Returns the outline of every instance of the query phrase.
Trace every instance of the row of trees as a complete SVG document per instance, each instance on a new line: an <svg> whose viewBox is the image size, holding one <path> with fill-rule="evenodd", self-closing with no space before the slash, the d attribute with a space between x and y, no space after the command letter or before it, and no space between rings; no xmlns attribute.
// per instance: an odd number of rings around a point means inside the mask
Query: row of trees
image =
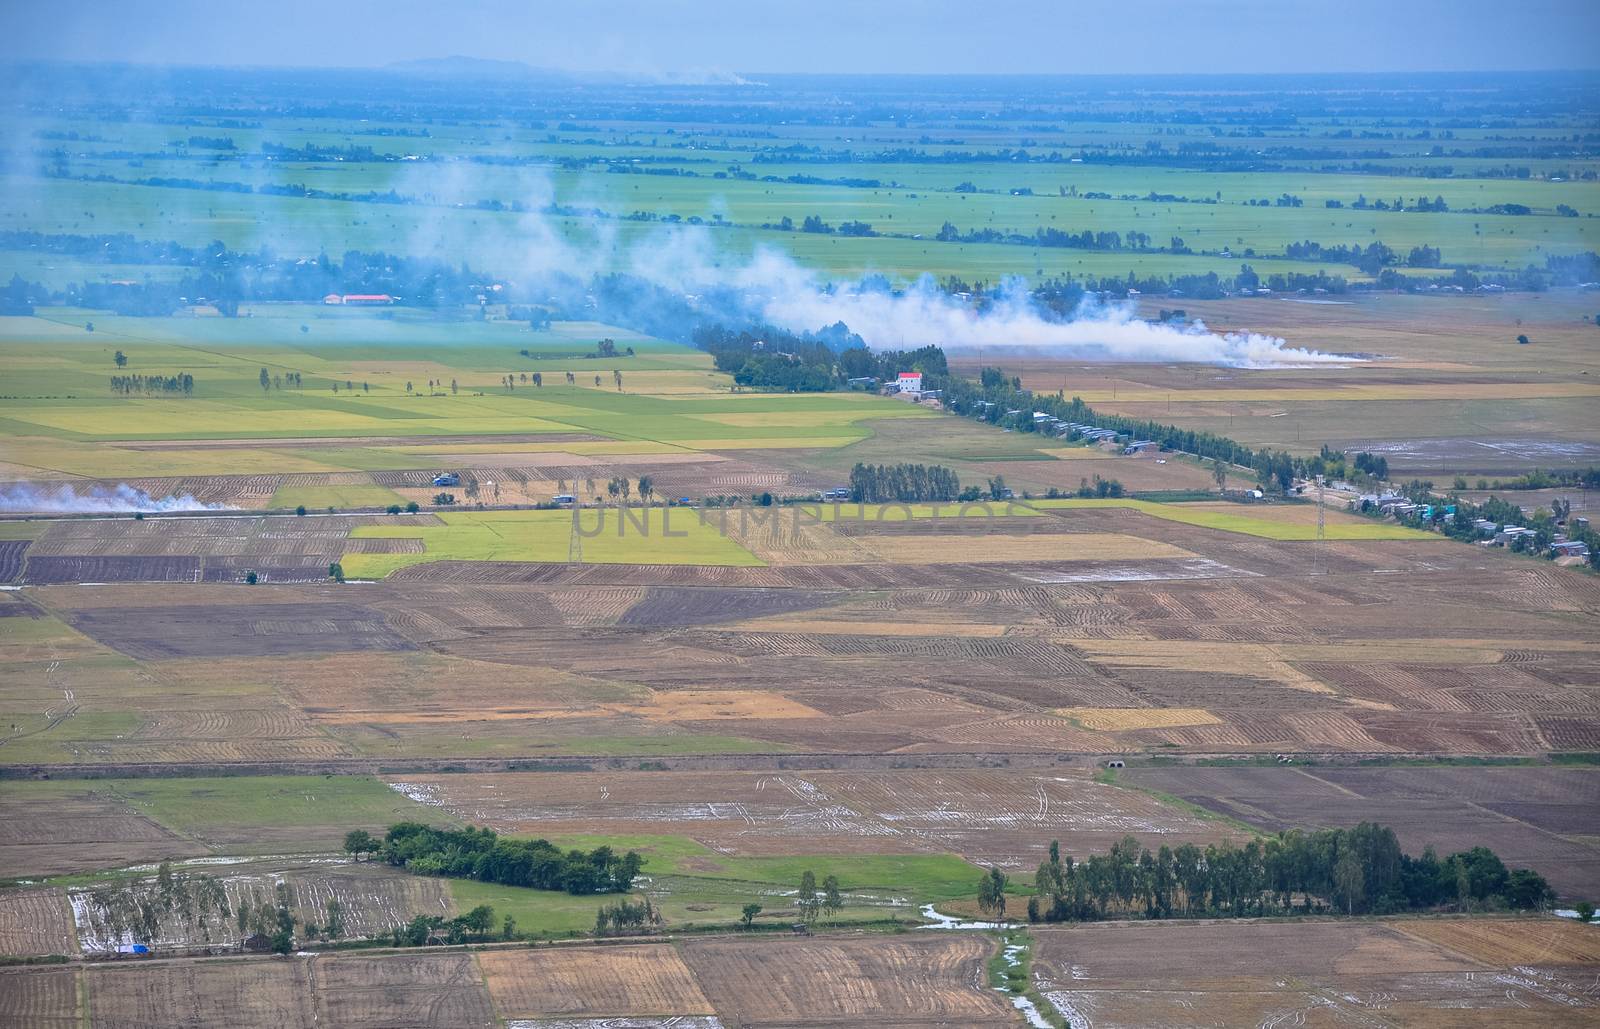
<svg viewBox="0 0 1600 1029"><path fill-rule="evenodd" d="M471 911L448 920L438 915L416 915L408 922L394 928L389 941L396 947L421 947L433 942L458 944L489 939L494 923L494 907L485 904L474 907ZM514 917L508 914L502 924L500 938L507 940L516 938L516 922Z"/></svg>
<svg viewBox="0 0 1600 1029"><path fill-rule="evenodd" d="M620 498L622 503L627 504L635 488L626 477L618 476L608 480L606 486L607 494L614 502ZM646 475L637 478L637 494L640 500L648 506L656 490L653 477Z"/></svg>
<svg viewBox="0 0 1600 1029"><path fill-rule="evenodd" d="M1541 875L1529 869L1510 870L1489 848L1477 847L1440 859L1430 847L1418 858L1403 853L1392 828L1365 822L1353 828L1284 832L1275 837L1244 844L1162 846L1153 852L1129 835L1106 852L1078 862L1061 854L1058 842L1052 842L1049 858L1038 866L1028 907L1029 921L1093 920L1116 916L1162 918L1311 914L1382 914L1412 910L1528 910L1549 907L1556 895ZM993 870L980 886L980 901L990 913L1004 914L1004 878Z"/></svg>
<svg viewBox="0 0 1600 1029"><path fill-rule="evenodd" d="M265 393L275 388L281 390L286 386L299 387L303 386L302 374L298 372L289 372L278 374L271 374L267 368L261 367L258 377L258 383ZM363 389L367 388L367 384L363 382Z"/></svg>
<svg viewBox="0 0 1600 1029"><path fill-rule="evenodd" d="M952 375L926 380L943 390L947 410L1023 432L1037 431L1032 412L1044 412L1060 420L1111 429L1130 437L1158 442L1162 450L1186 453L1216 461L1218 489L1224 488L1229 466L1251 468L1262 489L1288 490L1294 480L1322 474L1337 478L1347 477L1346 454L1323 447L1320 454L1300 458L1283 451L1256 450L1217 434L1112 414L1097 413L1076 396L1067 401L1061 393L1040 396L1021 388L1020 378L1008 377L997 367L983 367L978 382ZM1354 455L1355 478L1387 479L1388 469L1385 457L1364 452ZM1121 496L1121 483L1098 479L1092 484L1081 481L1077 496ZM1067 433L1068 440L1081 438L1077 429Z"/></svg>
<svg viewBox="0 0 1600 1029"><path fill-rule="evenodd" d="M110 377L110 387L113 393L125 396L137 394L152 395L174 395L191 396L194 389L194 377L185 371L168 376L132 374L128 375L114 375Z"/></svg>
<svg viewBox="0 0 1600 1029"><path fill-rule="evenodd" d="M634 851L619 855L605 845L590 851L575 849L564 851L545 840L517 840L502 838L487 828L437 829L414 821L392 825L376 852L386 862L419 874L461 878L582 895L629 891L645 860ZM370 840L346 838L347 851L353 842L362 850L371 853Z"/></svg>
<svg viewBox="0 0 1600 1029"><path fill-rule="evenodd" d="M514 391L519 383L526 385L530 383L537 388L542 388L542 373L534 372L530 378L530 373L519 373L502 376L499 384L508 391ZM623 377L619 369L612 372L615 388L620 391L623 386ZM566 376L567 384L575 384L575 379L573 373L567 371ZM602 376L594 375L594 385L598 388L601 384ZM456 389L456 382L452 379L452 392Z"/></svg>
<svg viewBox="0 0 1600 1029"><path fill-rule="evenodd" d="M944 466L915 464L873 465L858 463L851 470L849 480L851 502L864 503L953 501L962 492L956 472Z"/></svg>
<svg viewBox="0 0 1600 1029"><path fill-rule="evenodd" d="M1062 394L1040 395L1021 389L1019 380L994 367L982 368L978 382L954 375L925 378L925 386L942 389L947 410L1024 432L1037 431L1032 413L1041 412L1063 421L1103 427L1137 439L1156 441L1162 449L1192 454L1255 470L1263 485L1275 484L1286 490L1296 475L1305 473L1306 462L1282 452L1258 451L1217 434L1118 415L1098 413L1077 397L1066 399Z"/></svg>

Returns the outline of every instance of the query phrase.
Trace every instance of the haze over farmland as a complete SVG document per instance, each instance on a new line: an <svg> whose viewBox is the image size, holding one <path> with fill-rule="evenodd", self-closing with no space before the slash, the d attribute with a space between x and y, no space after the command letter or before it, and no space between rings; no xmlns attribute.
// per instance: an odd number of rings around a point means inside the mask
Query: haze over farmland
<svg viewBox="0 0 1600 1029"><path fill-rule="evenodd" d="M1600 83L1590 6L1353 2L1334 12L1259 3L749 5L223 4L61 4L0 8L0 1002L0 1023L48 1026L788 1027L1591 1024L1599 1007L1600 536L1590 527L1600 475Z"/></svg>

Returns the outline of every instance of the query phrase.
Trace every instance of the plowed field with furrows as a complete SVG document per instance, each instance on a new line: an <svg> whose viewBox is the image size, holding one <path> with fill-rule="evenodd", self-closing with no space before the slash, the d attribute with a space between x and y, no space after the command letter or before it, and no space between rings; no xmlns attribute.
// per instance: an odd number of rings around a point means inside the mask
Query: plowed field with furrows
<svg viewBox="0 0 1600 1029"><path fill-rule="evenodd" d="M1025 665L1062 676L1091 676L1096 674L1091 667L1062 648L1045 643L1013 638L986 639L939 637L888 637L821 635L816 638L826 653L837 655L884 655L900 658L947 658L1003 662L1013 665Z"/></svg>
<svg viewBox="0 0 1600 1029"><path fill-rule="evenodd" d="M10 888L0 892L0 955L21 957L45 955L70 955L76 953L76 942L65 892L58 888ZM0 980L1 990L6 980Z"/></svg>
<svg viewBox="0 0 1600 1029"><path fill-rule="evenodd" d="M79 972L76 968L28 969L0 969L0 1024L41 1029L81 1029L83 1022L79 1015Z"/></svg>
<svg viewBox="0 0 1600 1029"><path fill-rule="evenodd" d="M1512 715L1437 713L1422 715L1406 712L1363 711L1354 716L1373 738L1402 751L1462 754L1525 754L1546 750L1549 746L1525 714Z"/></svg>
<svg viewBox="0 0 1600 1029"><path fill-rule="evenodd" d="M826 605L836 599L836 594L801 590L741 589L649 587L642 598L625 612L617 622L622 625L645 626L691 626L810 610Z"/></svg>
<svg viewBox="0 0 1600 1029"><path fill-rule="evenodd" d="M0 540L0 583L13 582L22 576L25 561L32 541L24 540Z"/></svg>
<svg viewBox="0 0 1600 1029"><path fill-rule="evenodd" d="M201 560L195 556L149 557L91 556L79 557L57 556L30 556L23 581L33 584L96 582L199 582L201 577Z"/></svg>
<svg viewBox="0 0 1600 1029"><path fill-rule="evenodd" d="M244 476L196 476L176 478L142 478L127 480L128 484L154 497L179 496L189 495L206 504L229 504L252 508L265 503L282 483L284 476L273 474ZM106 485L116 485L114 480L106 480Z"/></svg>
<svg viewBox="0 0 1600 1029"><path fill-rule="evenodd" d="M1543 716L1536 716L1535 721L1540 733L1548 742L1550 747L1557 750L1590 751L1600 750L1600 719L1585 719Z"/></svg>
<svg viewBox="0 0 1600 1029"><path fill-rule="evenodd" d="M616 624L630 608L646 595L648 587L577 587L553 589L546 594L548 601L559 614L565 624L576 627L608 625Z"/></svg>

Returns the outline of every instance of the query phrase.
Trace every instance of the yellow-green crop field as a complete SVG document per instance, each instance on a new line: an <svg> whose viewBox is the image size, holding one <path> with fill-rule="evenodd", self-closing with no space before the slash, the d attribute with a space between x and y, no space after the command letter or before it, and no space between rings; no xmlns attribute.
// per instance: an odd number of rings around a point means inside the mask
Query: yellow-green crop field
<svg viewBox="0 0 1600 1029"><path fill-rule="evenodd" d="M1030 506L1043 510L1118 508L1133 510L1170 521L1280 541L1311 541L1317 538L1316 525L1276 515L1286 510L1297 516L1300 510L1266 505L1250 508L1251 514L1235 514L1216 510L1209 504L1160 503L1124 498L1072 498L1028 501ZM1335 540L1443 540L1440 535L1389 523L1375 522L1330 512L1325 525L1325 538Z"/></svg>
<svg viewBox="0 0 1600 1029"><path fill-rule="evenodd" d="M260 305L243 318L124 318L58 307L34 317L0 317L0 459L9 478L125 477L371 471L427 465L394 443L427 445L431 437L518 436L517 448L590 454L845 446L870 436L867 420L932 416L918 407L863 394L774 394L738 392L703 352L591 322L559 323L540 334L511 328L510 323L328 316L313 305ZM192 395L121 395L111 391L112 376L167 377L193 375ZM635 355L599 360L568 356L593 349L604 336L635 348ZM151 447L152 442L264 441L260 448ZM435 444L456 455L472 443ZM349 440L349 447L328 447L329 440Z"/></svg>
<svg viewBox="0 0 1600 1029"><path fill-rule="evenodd" d="M404 503L403 497L384 487L375 485L329 485L305 487L283 487L276 491L271 499L269 506L279 508L292 508L303 506L312 509L332 507L341 508L378 507Z"/></svg>
<svg viewBox="0 0 1600 1029"><path fill-rule="evenodd" d="M701 520L696 512L685 508L616 509L479 512L454 512L439 515L443 525L396 524L357 527L351 531L351 538L422 540L422 553L348 554L340 560L347 577L380 578L401 567L441 560L525 562L567 562L575 533L581 536L582 559L587 563L711 565L752 567L765 564L738 543L719 532L714 522Z"/></svg>

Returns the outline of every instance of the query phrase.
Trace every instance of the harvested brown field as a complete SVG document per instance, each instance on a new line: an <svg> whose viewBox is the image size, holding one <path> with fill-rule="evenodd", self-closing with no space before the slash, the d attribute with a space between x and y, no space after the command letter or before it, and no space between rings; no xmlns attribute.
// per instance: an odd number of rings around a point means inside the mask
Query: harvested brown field
<svg viewBox="0 0 1600 1029"><path fill-rule="evenodd" d="M494 951L478 956L497 1015L504 1018L530 1018L569 1015L596 1017L713 1014L713 1008L676 948L666 943L621 946Z"/></svg>
<svg viewBox="0 0 1600 1029"><path fill-rule="evenodd" d="M1036 930L1034 972L1041 990L1076 1027L1111 1029L1117 1027L1233 1025L1386 1025L1457 1026L1487 1024L1521 1027L1592 1024L1600 1004L1594 981L1597 965L1518 965L1501 957L1487 962L1431 940L1434 927L1501 925L1510 933L1541 933L1552 919L1511 921L1409 920L1358 923L1187 922L1103 924Z"/></svg>
<svg viewBox="0 0 1600 1029"><path fill-rule="evenodd" d="M71 613L71 625L85 634L132 657L147 660L192 657L232 657L378 650L388 651L412 649L412 645L388 626L380 612L350 604L332 602L327 603L211 606L153 606L145 610L82 608Z"/></svg>
<svg viewBox="0 0 1600 1029"><path fill-rule="evenodd" d="M317 955L305 960L306 977L313 992L316 1024L361 1029L386 1029L397 1026L442 1027L487 1027L495 1024L495 1015L476 962L470 953L442 954L395 954L373 957L337 955Z"/></svg>
<svg viewBox="0 0 1600 1029"><path fill-rule="evenodd" d="M757 945L737 940L690 941L684 945L684 959L725 1021L742 1025L947 1023L967 1026L1015 1024L1015 1012L998 994L985 986L985 964L995 945L985 937L960 934L887 937L883 938L770 940Z"/></svg>
<svg viewBox="0 0 1600 1029"><path fill-rule="evenodd" d="M1086 561L1164 559L1183 559L1197 556L1170 544L1118 533L1085 533L1067 534L993 535L971 536L956 534L896 534L858 537L855 542L882 560L908 564L994 563L1053 561Z"/></svg>
<svg viewBox="0 0 1600 1029"><path fill-rule="evenodd" d="M0 1025L46 1029L80 1029L83 1025L79 1002L79 970L75 968L18 968L0 969Z"/></svg>
<svg viewBox="0 0 1600 1029"><path fill-rule="evenodd" d="M0 890L0 956L70 955L77 950L69 907L64 891L56 888L12 888Z"/></svg>
<svg viewBox="0 0 1600 1029"><path fill-rule="evenodd" d="M26 791L0 788L0 877L52 875L123 866L131 863L202 855L208 852L202 844L180 837L138 813L92 781L59 782Z"/></svg>
<svg viewBox="0 0 1600 1029"><path fill-rule="evenodd" d="M316 1024L313 991L306 975L305 959L285 961L219 961L90 966L85 973L86 995L92 1023L97 1029L207 1029L221 1025L308 1028Z"/></svg>
<svg viewBox="0 0 1600 1029"><path fill-rule="evenodd" d="M1409 936L1490 965L1569 965L1600 966L1600 929L1565 918L1520 918L1516 919L1467 919L1421 920L1394 923L1396 927Z"/></svg>
<svg viewBox="0 0 1600 1029"><path fill-rule="evenodd" d="M147 663L238 658L236 682L271 683L277 697L206 699L219 686L188 668L180 691L158 668L138 668L139 688L105 689L89 674L62 682L40 646L22 709L40 711L70 688L85 713L130 712L139 725L48 749L104 761L120 757L228 760L313 757L343 753L512 754L553 745L537 722L553 715L584 722L563 728L563 738L654 736L664 718L681 729L815 750L1026 749L1093 751L1163 747L1197 751L1528 754L1600 739L1600 708L1582 687L1600 641L1573 637L1568 617L1600 609L1587 577L1454 547L1428 547L1437 557L1400 574L1415 544L1364 544L1350 551L1370 568L1394 565L1395 575L1285 575L1308 545L1245 539L1120 511L1078 509L1048 520L1076 530L1014 538L1027 543L1089 539L1139 522L1173 528L1201 556L1182 559L923 565L893 563L753 568L525 565L503 584L475 581L509 566L455 562L472 574L460 581L399 578L372 586L194 587L166 596L138 586L52 587L35 595L74 626ZM672 705L672 691L721 689L775 694L821 714L813 718L694 717L694 705ZM1150 714L1141 727L1070 721L1052 712L1073 708L1208 711L1216 721ZM883 697L907 686L946 698L943 709L899 714ZM474 706L433 688L427 675L446 670L472 678ZM361 654L324 683L320 654ZM884 534L856 539L889 545L918 537ZM654 714L630 710L650 690Z"/></svg>

